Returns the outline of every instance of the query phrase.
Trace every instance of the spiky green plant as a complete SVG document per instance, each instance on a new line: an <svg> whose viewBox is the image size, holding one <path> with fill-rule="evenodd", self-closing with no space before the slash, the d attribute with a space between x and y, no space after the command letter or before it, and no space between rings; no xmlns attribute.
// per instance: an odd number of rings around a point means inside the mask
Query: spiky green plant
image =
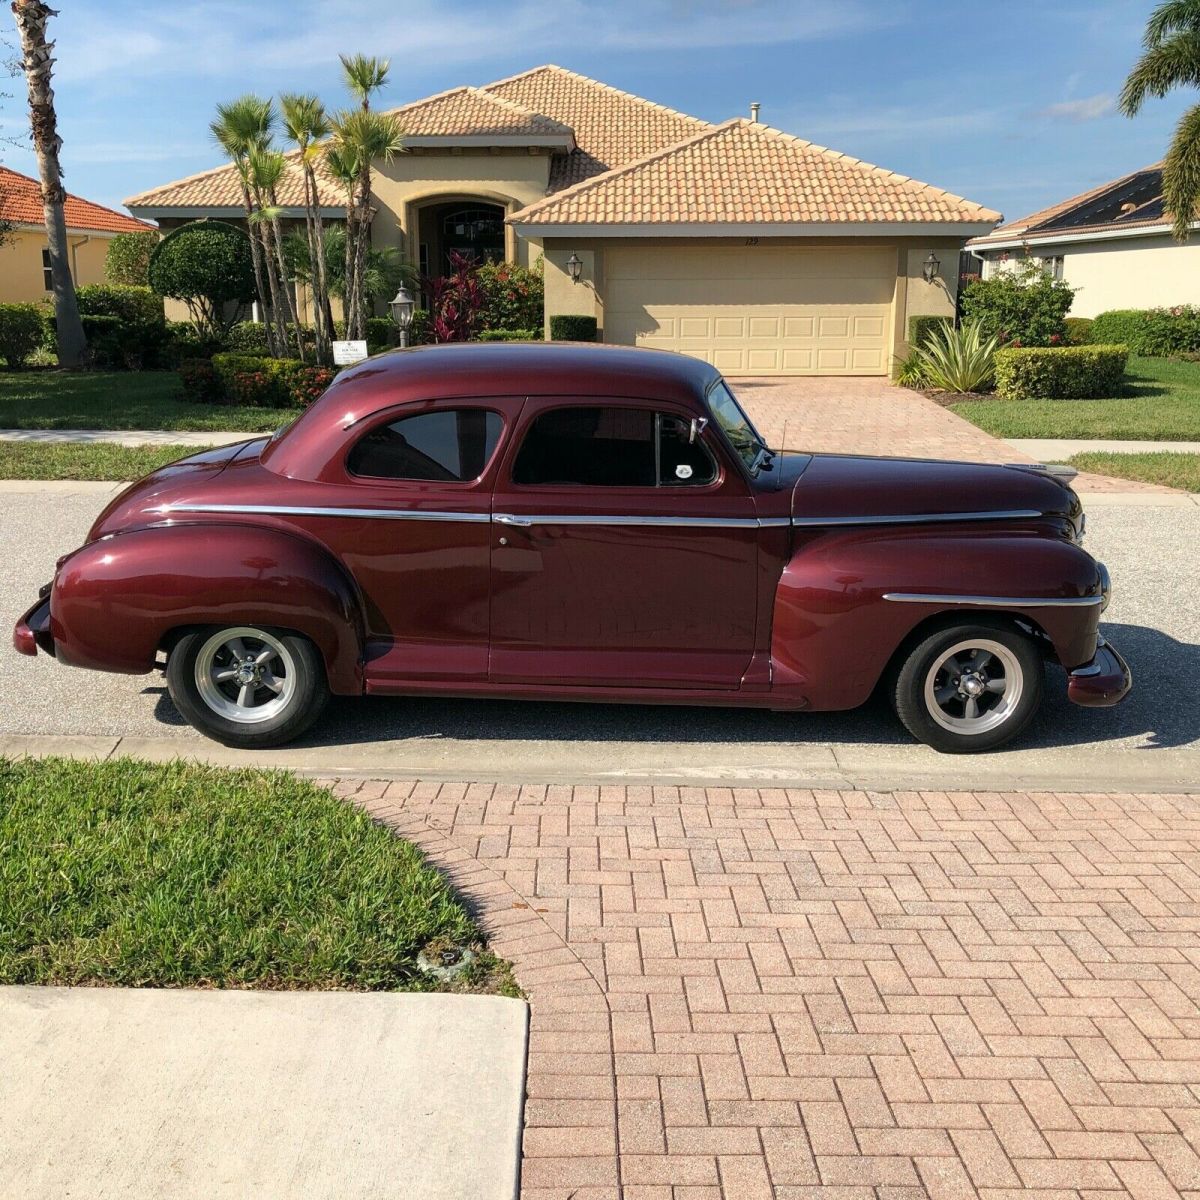
<svg viewBox="0 0 1200 1200"><path fill-rule="evenodd" d="M1200 0L1167 0L1151 12L1143 38L1144 51L1126 79L1119 100L1121 112L1132 118L1140 111L1147 97L1162 98L1178 87L1200 87ZM1178 124L1163 165L1163 192L1165 208L1172 216L1174 237L1181 242L1186 241L1200 210L1200 107L1198 103L1185 111Z"/></svg>
<svg viewBox="0 0 1200 1200"><path fill-rule="evenodd" d="M940 391L955 393L975 393L989 390L994 379L994 356L999 344L998 336L985 334L980 322L970 322L956 328L948 323L930 334L925 344L914 353L925 385Z"/></svg>

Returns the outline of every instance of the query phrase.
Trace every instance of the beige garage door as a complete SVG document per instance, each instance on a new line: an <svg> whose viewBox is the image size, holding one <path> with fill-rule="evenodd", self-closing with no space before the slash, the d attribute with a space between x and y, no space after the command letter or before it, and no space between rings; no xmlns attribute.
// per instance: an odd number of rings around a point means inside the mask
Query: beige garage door
<svg viewBox="0 0 1200 1200"><path fill-rule="evenodd" d="M885 248L854 249L775 247L766 239L753 246L673 246L664 244L612 247L606 251L604 341L673 350L703 358L724 372L750 374L878 375L889 371L891 310L896 274L896 251Z"/></svg>

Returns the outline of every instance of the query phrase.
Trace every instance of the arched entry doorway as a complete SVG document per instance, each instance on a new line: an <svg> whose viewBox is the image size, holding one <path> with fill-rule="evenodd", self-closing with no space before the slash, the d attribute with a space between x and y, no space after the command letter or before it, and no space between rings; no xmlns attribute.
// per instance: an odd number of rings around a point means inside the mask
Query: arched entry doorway
<svg viewBox="0 0 1200 1200"><path fill-rule="evenodd" d="M427 205L420 209L418 227L419 266L423 276L438 276L449 271L451 254L461 254L477 262L499 262L506 258L505 209L500 205L481 199L461 198Z"/></svg>

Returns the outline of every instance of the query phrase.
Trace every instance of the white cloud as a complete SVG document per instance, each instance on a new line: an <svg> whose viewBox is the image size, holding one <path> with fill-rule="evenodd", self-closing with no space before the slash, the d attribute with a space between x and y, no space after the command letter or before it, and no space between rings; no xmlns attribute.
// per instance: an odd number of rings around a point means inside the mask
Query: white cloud
<svg viewBox="0 0 1200 1200"><path fill-rule="evenodd" d="M1098 119L1113 115L1116 111L1115 97L1109 93L1099 93L1089 97L1068 100L1052 104L1034 114L1039 117L1053 119L1063 119L1075 122L1084 122Z"/></svg>

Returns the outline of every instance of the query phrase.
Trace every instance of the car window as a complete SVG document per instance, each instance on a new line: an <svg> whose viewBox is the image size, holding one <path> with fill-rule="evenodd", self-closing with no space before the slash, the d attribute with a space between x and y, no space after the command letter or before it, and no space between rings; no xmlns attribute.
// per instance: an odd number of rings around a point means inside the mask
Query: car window
<svg viewBox="0 0 1200 1200"><path fill-rule="evenodd" d="M714 461L700 442L690 442L690 421L646 409L612 406L558 408L538 415L527 432L513 467L513 482L519 485L572 485L610 487L645 487L695 485L713 482L718 472Z"/></svg>
<svg viewBox="0 0 1200 1200"><path fill-rule="evenodd" d="M725 382L721 379L708 392L708 402L718 424L735 451L751 470L755 469L767 448L765 443L736 400Z"/></svg>
<svg viewBox="0 0 1200 1200"><path fill-rule="evenodd" d="M364 477L445 482L463 482L475 479L482 475L496 447L502 428L502 420L498 413L480 408L438 410L409 416L369 431L352 449L347 459L347 469L352 474Z"/></svg>

